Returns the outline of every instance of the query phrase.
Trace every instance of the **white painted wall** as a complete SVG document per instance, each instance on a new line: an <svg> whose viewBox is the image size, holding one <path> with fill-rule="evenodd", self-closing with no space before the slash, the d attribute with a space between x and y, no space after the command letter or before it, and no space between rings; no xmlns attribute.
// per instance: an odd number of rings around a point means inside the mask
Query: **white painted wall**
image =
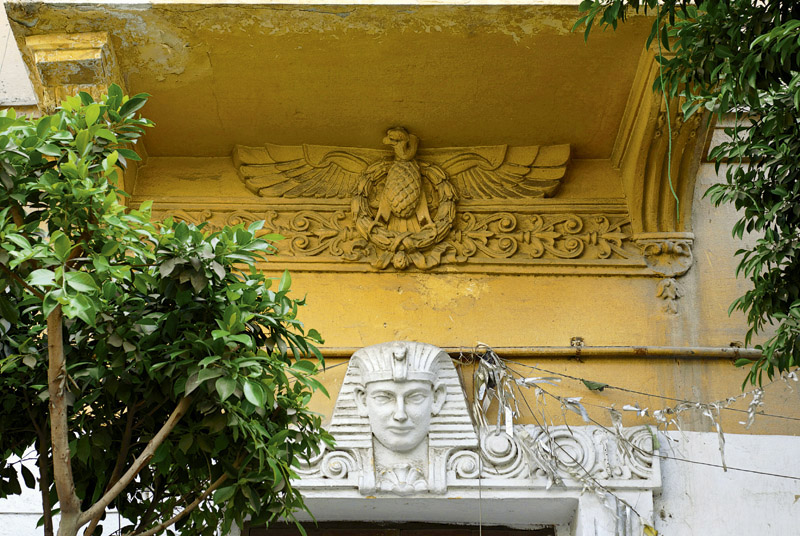
<svg viewBox="0 0 800 536"><path fill-rule="evenodd" d="M0 1L0 106L20 106L36 104L36 97L28 78L27 72L9 26L5 11L2 7L3 2ZM4 530L0 526L0 531Z"/></svg>
<svg viewBox="0 0 800 536"><path fill-rule="evenodd" d="M667 459L661 461L663 488L654 501L655 526L661 536L687 536L792 535L800 533L800 465L795 461L800 448L800 437L726 434L726 462L729 467L792 476L799 480L793 480L732 470L725 472L720 468ZM21 497L0 500L0 536L32 536L41 534L41 529L35 528L40 500L36 491L27 490ZM721 461L716 433L670 432L671 442L662 436L662 455L718 465ZM105 536L109 536L116 527L112 521L106 523ZM558 490L553 488L553 494L558 495Z"/></svg>
<svg viewBox="0 0 800 536"><path fill-rule="evenodd" d="M37 528L36 524L42 514L41 496L38 490L26 489L23 482L23 494L0 500L0 536L39 536L44 533L42 527ZM102 536L109 536L120 527L118 513L109 513L104 523ZM26 466L31 470L37 479L39 474L34 462L26 462ZM57 530L57 518L54 518L54 526ZM32 457L32 454L27 454L25 458Z"/></svg>
<svg viewBox="0 0 800 536"><path fill-rule="evenodd" d="M755 535L760 536L800 534L800 481L750 473L691 464L686 462L663 459L662 464L663 492L654 500L655 526L661 536L684 536L688 535L719 536ZM729 467L774 473L800 478L800 466L796 459L800 449L800 437L726 434L725 459ZM677 441L670 447L662 444L662 454L720 465L717 434L692 432L682 434L672 431L669 435Z"/></svg>

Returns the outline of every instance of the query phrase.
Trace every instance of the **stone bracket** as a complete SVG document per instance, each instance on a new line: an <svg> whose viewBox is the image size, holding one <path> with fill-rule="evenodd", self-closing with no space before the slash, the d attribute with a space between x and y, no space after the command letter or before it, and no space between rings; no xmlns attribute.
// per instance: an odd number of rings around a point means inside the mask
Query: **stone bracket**
<svg viewBox="0 0 800 536"><path fill-rule="evenodd" d="M116 58L107 32L92 32L71 34L50 34L29 36L25 39L26 51L29 56L34 88L38 96L41 109L46 113L52 113L63 100L82 91L89 93L97 101L113 82L124 88Z"/></svg>
<svg viewBox="0 0 800 536"><path fill-rule="evenodd" d="M635 243L641 248L643 257L649 268L663 277L657 285L656 296L665 300L664 308L667 313L674 314L678 313L677 300L683 296L683 290L676 279L686 274L693 264L693 257L692 248L694 240L693 233L683 233L640 233L634 237Z"/></svg>

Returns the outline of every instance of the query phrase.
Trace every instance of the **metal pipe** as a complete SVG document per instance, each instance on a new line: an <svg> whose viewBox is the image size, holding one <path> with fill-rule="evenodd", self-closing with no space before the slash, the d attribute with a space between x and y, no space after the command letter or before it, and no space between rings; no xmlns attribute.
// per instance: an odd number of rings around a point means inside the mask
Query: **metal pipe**
<svg viewBox="0 0 800 536"><path fill-rule="evenodd" d="M756 359L762 357L762 352L756 349L735 347L667 346L567 346L555 347L533 346L492 346L493 350L502 357L527 358L583 358L596 357L611 358L620 357L687 358L734 359L743 358ZM359 348L355 347L324 347L320 349L324 356L333 358L344 357L349 357ZM443 347L442 349L455 357L462 353L468 353L473 351L473 347Z"/></svg>

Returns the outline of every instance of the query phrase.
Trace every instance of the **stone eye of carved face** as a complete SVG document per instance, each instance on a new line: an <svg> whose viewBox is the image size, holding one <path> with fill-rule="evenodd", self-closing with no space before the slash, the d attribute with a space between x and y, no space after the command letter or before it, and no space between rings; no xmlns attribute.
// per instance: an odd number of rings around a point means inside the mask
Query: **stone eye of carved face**
<svg viewBox="0 0 800 536"><path fill-rule="evenodd" d="M411 404L416 405L425 403L431 396L430 390L423 391L421 390L405 394L402 398L405 405ZM375 403L383 405L397 402L396 401L397 397L392 391L380 391L371 393L370 397Z"/></svg>

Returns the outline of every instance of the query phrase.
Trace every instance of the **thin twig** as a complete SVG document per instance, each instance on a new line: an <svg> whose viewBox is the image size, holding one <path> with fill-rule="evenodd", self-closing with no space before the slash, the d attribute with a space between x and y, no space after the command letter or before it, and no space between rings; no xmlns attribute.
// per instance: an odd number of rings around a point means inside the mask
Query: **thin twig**
<svg viewBox="0 0 800 536"><path fill-rule="evenodd" d="M126 535L127 536L153 536L159 532L172 525L187 515L192 511L214 491L228 479L227 473L223 473L220 477L203 492L200 496L187 506L179 513L168 520L142 533L133 532Z"/></svg>
<svg viewBox="0 0 800 536"><path fill-rule="evenodd" d="M7 267L4 264L0 263L0 269L22 286L28 290L33 294L40 299L44 300L44 295L37 289L31 286L26 282L18 275Z"/></svg>

